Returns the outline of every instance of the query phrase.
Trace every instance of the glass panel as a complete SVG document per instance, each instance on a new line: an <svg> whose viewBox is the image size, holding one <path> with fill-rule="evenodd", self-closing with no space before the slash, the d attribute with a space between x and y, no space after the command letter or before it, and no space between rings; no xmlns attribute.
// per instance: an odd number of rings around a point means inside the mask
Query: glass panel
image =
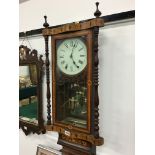
<svg viewBox="0 0 155 155"><path fill-rule="evenodd" d="M87 67L82 65L86 62L83 61L87 61L87 50L85 44L85 38L74 38L74 39L61 40L57 40L57 49L58 51L59 47L63 47L63 42L67 43L68 48L64 48L64 55L60 55L60 60L63 56L65 63L60 66L59 54L57 50L57 62L56 71L57 75L56 82L57 80L56 93L56 104L57 102L56 109L56 120L60 122L68 125L70 124L77 127L83 128L87 128L87 92L86 81L87 81L86 77L87 76L82 73L85 69ZM73 48L70 43L73 41L73 43L75 39L79 45L78 44L75 50L74 48L74 54L71 58L70 55L72 55ZM78 57L84 62L81 66L84 68L83 71L80 70L80 63L77 62L79 61ZM68 66L68 71L66 68L65 74L62 69L60 69L64 66ZM69 70L73 65L73 72L71 73L70 74L71 70ZM76 70L77 64L79 67L79 72ZM76 74L74 75L73 75L74 70ZM78 50L83 49L80 51Z"/></svg>
<svg viewBox="0 0 155 155"><path fill-rule="evenodd" d="M19 116L21 120L27 121L33 123L38 124L38 120L37 116L38 112L37 111L38 105L37 88L37 70L36 65L26 65L24 66L20 66L19 69Z"/></svg>

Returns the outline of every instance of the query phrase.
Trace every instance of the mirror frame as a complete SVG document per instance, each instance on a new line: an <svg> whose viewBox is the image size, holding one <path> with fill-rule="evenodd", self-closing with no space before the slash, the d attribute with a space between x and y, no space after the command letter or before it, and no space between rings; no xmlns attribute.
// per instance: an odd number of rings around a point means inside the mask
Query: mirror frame
<svg viewBox="0 0 155 155"><path fill-rule="evenodd" d="M38 124L31 123L27 121L21 120L19 117L19 128L21 128L25 134L26 135L27 135L32 132L35 133L39 134L42 133L44 134L46 131L44 126L44 122L42 112L43 111L42 104L42 83L43 67L44 63L42 59L43 56L41 54L38 59L38 53L35 49L31 51L27 46L21 45L19 48L19 66L22 66L31 64L35 64L37 69L37 77L38 81L37 88L38 106L38 115L37 113L38 119ZM21 52L21 50L22 48L24 52Z"/></svg>

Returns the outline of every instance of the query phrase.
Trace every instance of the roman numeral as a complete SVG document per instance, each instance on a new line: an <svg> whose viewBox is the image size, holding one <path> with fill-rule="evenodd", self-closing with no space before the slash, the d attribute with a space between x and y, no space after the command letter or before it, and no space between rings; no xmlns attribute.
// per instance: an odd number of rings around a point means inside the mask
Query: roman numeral
<svg viewBox="0 0 155 155"><path fill-rule="evenodd" d="M79 60L79 63L82 64L83 64L83 61Z"/></svg>
<svg viewBox="0 0 155 155"><path fill-rule="evenodd" d="M78 41L77 40L73 41L73 39L70 43L70 46L74 48L76 48L78 44Z"/></svg>
<svg viewBox="0 0 155 155"><path fill-rule="evenodd" d="M65 42L64 44L68 49L68 46Z"/></svg>
<svg viewBox="0 0 155 155"><path fill-rule="evenodd" d="M73 41L70 41L70 46L73 47Z"/></svg>
<svg viewBox="0 0 155 155"><path fill-rule="evenodd" d="M80 51L84 48L82 47L82 48L78 50Z"/></svg>
<svg viewBox="0 0 155 155"><path fill-rule="evenodd" d="M86 55L80 55L80 57L84 57Z"/></svg>
<svg viewBox="0 0 155 155"><path fill-rule="evenodd" d="M68 64L66 64L65 68L67 71L68 65Z"/></svg>
<svg viewBox="0 0 155 155"><path fill-rule="evenodd" d="M65 63L64 59L62 62L61 60L61 64L64 64Z"/></svg>

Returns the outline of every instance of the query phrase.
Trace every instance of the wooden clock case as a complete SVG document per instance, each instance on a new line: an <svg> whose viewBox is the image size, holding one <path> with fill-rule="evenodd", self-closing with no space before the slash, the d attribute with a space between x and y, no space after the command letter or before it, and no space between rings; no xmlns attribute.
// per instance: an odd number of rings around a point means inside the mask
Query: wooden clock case
<svg viewBox="0 0 155 155"><path fill-rule="evenodd" d="M59 134L58 144L63 145L62 154L65 155L96 155L96 146L99 146L103 144L103 138L99 136L99 116L98 107L99 103L98 88L98 65L99 61L98 56L98 41L99 27L104 25L103 19L99 18L101 14L98 8L98 3L96 3L97 9L94 14L97 18L87 21L83 21L83 22L61 25L57 27L53 28L49 28L49 24L47 22L47 18L48 17L44 16L45 20L44 27L46 28L42 31L45 41L46 69L47 79L47 119L48 119L46 129L49 131L57 131ZM55 69L56 65L56 39L64 39L73 37L77 37L79 36L86 36L87 54L87 66L85 70L78 76L74 76L77 78L81 78L86 75L87 77L87 128L85 129L76 127L73 125L66 125L57 121L56 116L56 77L56 73ZM50 96L51 98L50 91L50 82L49 55L48 42L49 36L51 36L52 56L52 85L52 123L51 120L51 111Z"/></svg>

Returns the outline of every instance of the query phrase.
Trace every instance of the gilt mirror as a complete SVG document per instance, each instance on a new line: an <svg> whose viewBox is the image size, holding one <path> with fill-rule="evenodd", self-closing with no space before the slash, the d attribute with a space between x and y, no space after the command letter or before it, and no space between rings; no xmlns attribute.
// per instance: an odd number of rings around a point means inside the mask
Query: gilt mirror
<svg viewBox="0 0 155 155"><path fill-rule="evenodd" d="M43 65L42 54L38 59L38 52L35 50L31 50L25 46L21 45L19 48L19 126L24 132L27 135L31 132L39 134L41 133L45 133L45 130L43 122L42 111L42 81Z"/></svg>

